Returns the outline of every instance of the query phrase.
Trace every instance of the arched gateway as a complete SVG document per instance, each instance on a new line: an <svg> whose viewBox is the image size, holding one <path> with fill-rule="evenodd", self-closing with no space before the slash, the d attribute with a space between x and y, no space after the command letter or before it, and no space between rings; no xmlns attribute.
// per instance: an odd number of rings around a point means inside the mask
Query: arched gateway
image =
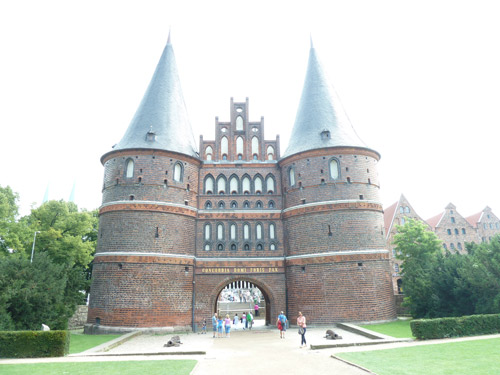
<svg viewBox="0 0 500 375"><path fill-rule="evenodd" d="M280 306L274 307L278 300L275 296L272 287L260 281L256 278L238 276L230 279L219 284L211 295L211 299L213 311L222 314L229 314L231 318L237 313L240 317L242 312L251 311L254 315L254 305L256 302L259 307L259 316L254 317L259 320L264 320L264 324L268 325L273 323L273 317L278 314L275 312L280 309ZM236 298L229 303L221 300L221 294L227 288L232 289L236 291ZM262 298L256 294L258 293L253 294L254 289L258 289ZM283 303L281 310L285 308ZM223 307L221 301L225 302ZM245 296L244 292L247 292L247 296Z"/></svg>
<svg viewBox="0 0 500 375"><path fill-rule="evenodd" d="M380 202L377 164L381 155L366 146L353 129L311 46L305 83L288 147L281 156L279 138L269 140L264 138L264 121L250 121L248 101L230 101L229 121L215 120L215 140L201 140L196 147L183 98L172 46L169 40L138 110L121 141L101 158L105 171L97 250L93 268L88 323L108 327L144 328L183 327L190 330L215 312L217 297L225 286L238 281L250 282L262 290L266 303L266 321L270 324L282 309L292 321L301 310L312 324L328 324L338 321L372 321L396 318L388 252L386 248L382 206Z"/></svg>

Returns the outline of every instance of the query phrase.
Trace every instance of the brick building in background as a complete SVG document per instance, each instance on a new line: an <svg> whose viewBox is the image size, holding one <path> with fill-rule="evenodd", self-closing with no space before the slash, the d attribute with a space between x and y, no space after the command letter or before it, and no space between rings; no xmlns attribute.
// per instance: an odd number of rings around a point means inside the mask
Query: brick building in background
<svg viewBox="0 0 500 375"><path fill-rule="evenodd" d="M466 252L466 243L476 243L489 242L493 236L500 234L500 220L493 213L489 207L478 213L465 218L456 210L456 206L450 203L446 206L444 211L430 219L424 220L419 216L403 194L398 201L384 210L384 217L387 243L387 247L391 253L391 262L394 292L397 294L403 294L403 289L400 272L402 260L396 259L396 254L397 250L393 243L393 238L397 231L396 225L404 225L408 219L416 219L421 221L427 225L429 230L433 231L442 242L443 250L465 254Z"/></svg>
<svg viewBox="0 0 500 375"><path fill-rule="evenodd" d="M292 322L301 310L311 324L331 323L337 321L377 321L394 319L396 315L391 277L390 257L386 245L383 208L380 202L377 166L380 155L362 142L353 129L325 75L312 44L302 95L288 148L281 156L279 139L265 140L264 121L250 121L249 102L230 102L230 121L215 123L215 140L200 139L198 152L187 116L172 46L169 40L144 97L122 140L101 158L105 169L98 244L94 262L87 329L193 327L216 310L218 296L227 285L242 282L258 287L262 292L266 305L266 323L272 324L282 309Z"/></svg>

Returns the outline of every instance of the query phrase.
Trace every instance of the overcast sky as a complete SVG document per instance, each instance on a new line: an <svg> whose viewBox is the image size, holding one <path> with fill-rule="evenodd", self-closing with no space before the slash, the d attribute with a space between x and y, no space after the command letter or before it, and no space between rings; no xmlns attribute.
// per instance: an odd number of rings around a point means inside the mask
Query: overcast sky
<svg viewBox="0 0 500 375"><path fill-rule="evenodd" d="M103 168L99 160L124 134L142 98L167 40L170 29L185 100L196 139L202 134L206 140L214 138L214 117L226 122L229 118L229 99L250 100L250 120L258 120L264 115L266 139L273 139L280 134L282 153L286 148L295 117L305 75L311 35L321 61L357 132L366 144L383 155L379 164L382 204L386 207L398 200L402 192L425 220L441 211L451 201L463 216L474 214L488 205L500 216L498 139L500 91L500 14L496 1L372 1L139 1L20 1L0 2L0 186L10 185L20 196L22 213L27 214L31 205L39 206L49 185L49 199L68 199L75 183L75 201L81 208L94 209L100 206Z"/></svg>

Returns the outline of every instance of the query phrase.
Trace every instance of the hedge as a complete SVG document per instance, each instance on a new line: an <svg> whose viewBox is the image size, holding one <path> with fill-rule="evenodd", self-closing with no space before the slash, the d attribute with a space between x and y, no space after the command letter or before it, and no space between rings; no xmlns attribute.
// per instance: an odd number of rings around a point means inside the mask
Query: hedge
<svg viewBox="0 0 500 375"><path fill-rule="evenodd" d="M492 314L490 315L477 315L457 317L430 319L424 319L414 320L410 322L411 329L414 337L424 340L429 339L433 339L490 334L500 333L500 314Z"/></svg>
<svg viewBox="0 0 500 375"><path fill-rule="evenodd" d="M68 354L69 350L70 335L69 331L0 331L0 358L27 358L50 357L60 357Z"/></svg>

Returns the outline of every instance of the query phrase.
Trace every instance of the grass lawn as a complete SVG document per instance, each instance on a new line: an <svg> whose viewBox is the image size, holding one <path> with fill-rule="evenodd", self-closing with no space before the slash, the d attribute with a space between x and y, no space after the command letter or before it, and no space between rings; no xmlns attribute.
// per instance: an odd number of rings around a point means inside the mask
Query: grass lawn
<svg viewBox="0 0 500 375"><path fill-rule="evenodd" d="M413 338L410 326L410 320L395 320L397 321L387 323L368 325L360 325L360 327L390 336L397 338Z"/></svg>
<svg viewBox="0 0 500 375"><path fill-rule="evenodd" d="M452 375L496 375L500 374L500 339L487 339L481 340L436 344L394 349L347 353L339 353L337 356L369 369L379 375Z"/></svg>
<svg viewBox="0 0 500 375"><path fill-rule="evenodd" d="M0 373L3 375L23 375L27 374L32 375L70 375L134 375L138 374L157 375L189 375L197 361L195 360L160 360L158 361L122 361L100 362L76 362L54 363L21 364L9 365L11 364L0 365Z"/></svg>
<svg viewBox="0 0 500 375"><path fill-rule="evenodd" d="M122 335L117 334L97 335L84 335L83 333L79 333L71 332L69 354L79 353L86 350L94 347L106 342L114 339Z"/></svg>

